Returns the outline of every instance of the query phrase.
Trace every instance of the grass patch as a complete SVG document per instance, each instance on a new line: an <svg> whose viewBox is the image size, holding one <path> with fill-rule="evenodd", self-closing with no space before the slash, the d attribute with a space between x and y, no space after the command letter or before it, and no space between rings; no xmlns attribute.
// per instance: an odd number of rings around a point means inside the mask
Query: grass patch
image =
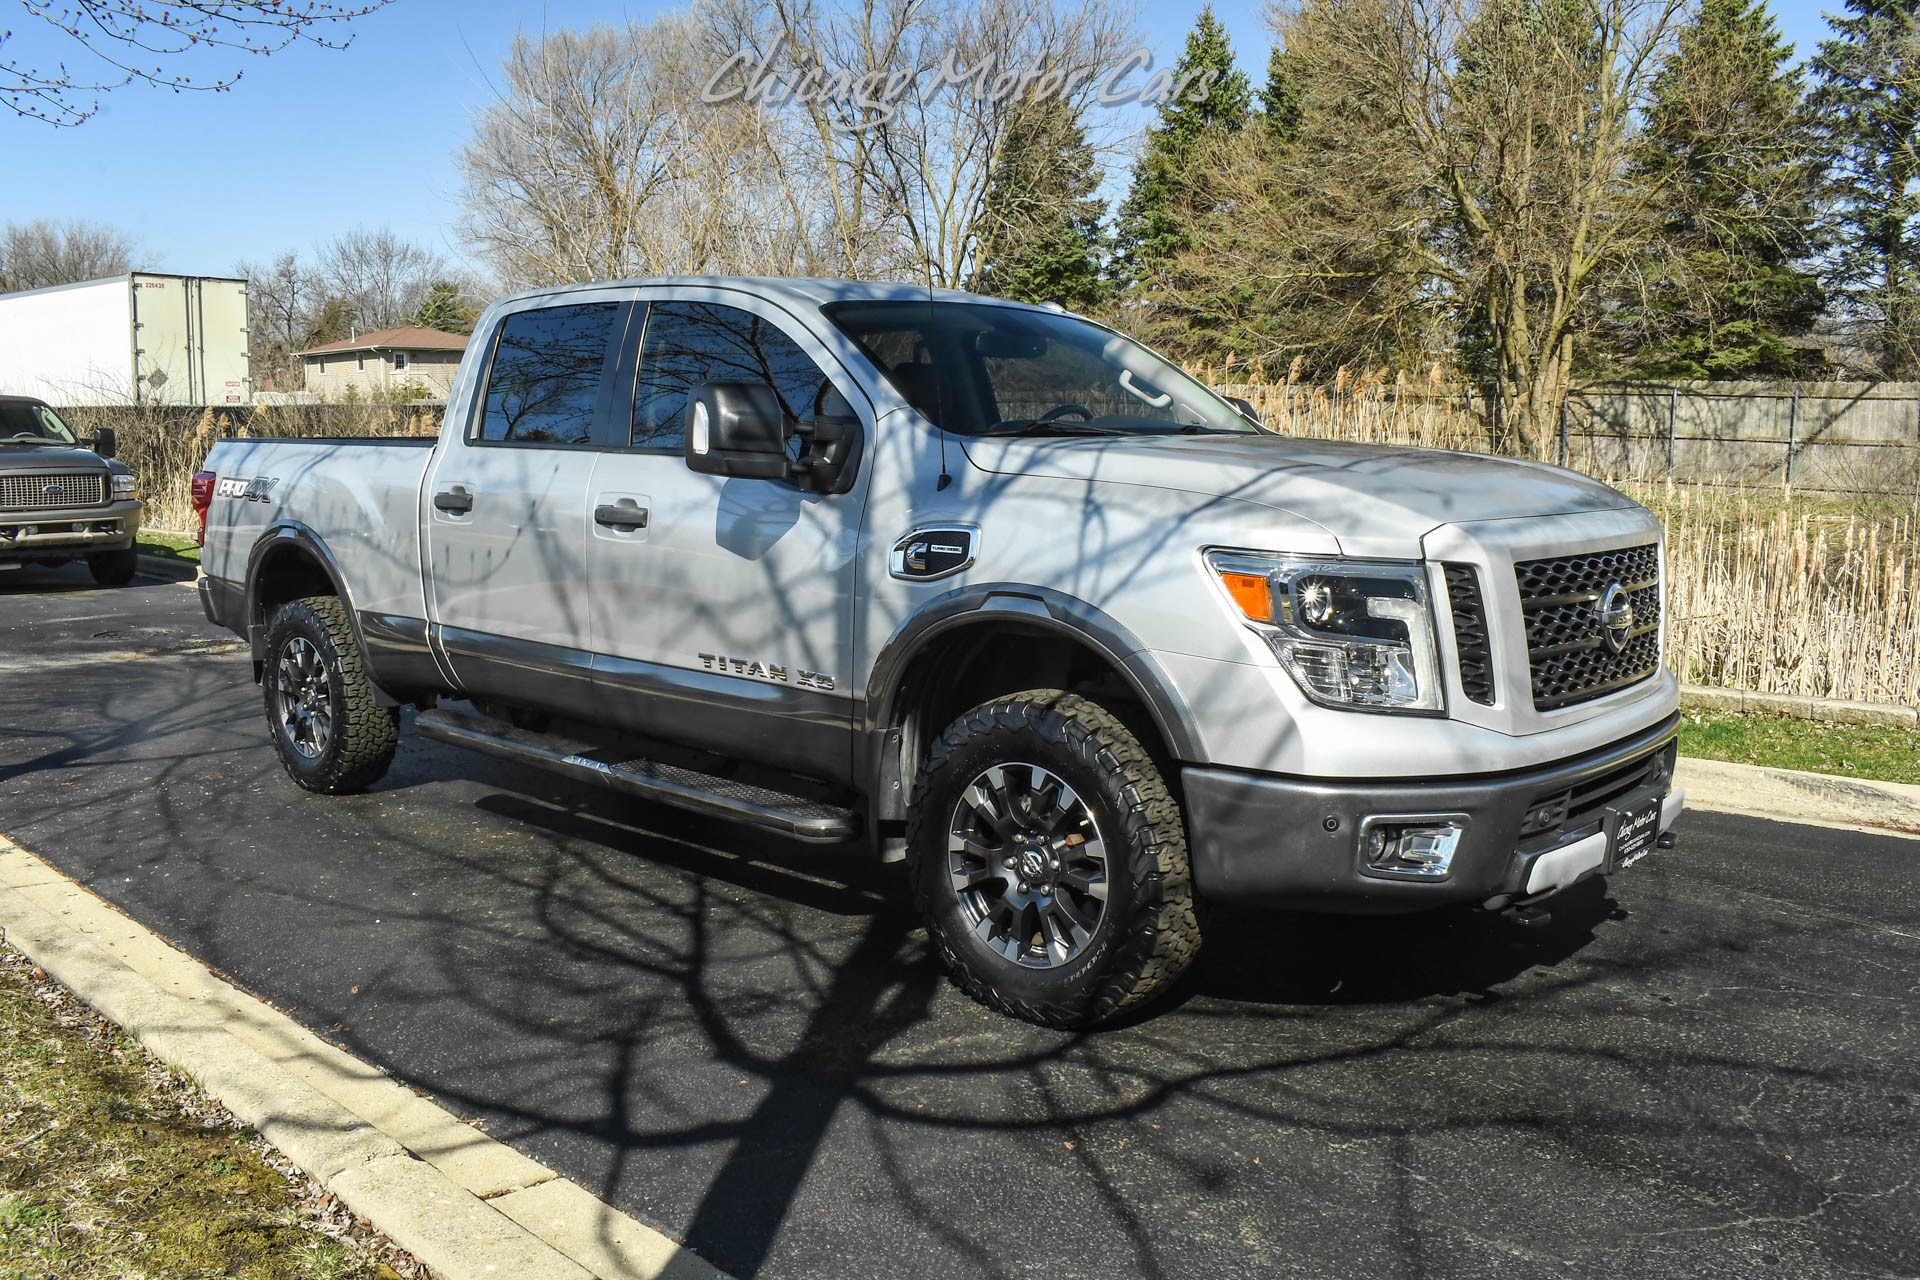
<svg viewBox="0 0 1920 1280"><path fill-rule="evenodd" d="M65 1280L219 1276L250 1280L373 1280L396 1275L373 1256L330 1236L297 1182L268 1162L283 1159L194 1088L153 1061L133 1040L101 1021L12 950L0 945L0 1277L61 1277Z"/></svg>
<svg viewBox="0 0 1920 1280"><path fill-rule="evenodd" d="M1900 727L1821 723L1764 712L1737 713L1684 705L1679 750L1686 756L1881 781L1920 784L1920 732Z"/></svg>
<svg viewBox="0 0 1920 1280"><path fill-rule="evenodd" d="M193 563L199 563L200 551L195 538L153 531L143 530L136 537L136 548L140 554Z"/></svg>

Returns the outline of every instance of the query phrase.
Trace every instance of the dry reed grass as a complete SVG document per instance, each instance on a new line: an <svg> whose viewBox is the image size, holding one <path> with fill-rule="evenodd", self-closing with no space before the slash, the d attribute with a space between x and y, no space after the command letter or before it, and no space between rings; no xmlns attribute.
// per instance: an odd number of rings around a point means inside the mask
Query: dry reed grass
<svg viewBox="0 0 1920 1280"><path fill-rule="evenodd" d="M1920 522L1914 510L1883 502L1842 504L1828 500L1728 492L1669 485L1656 488L1628 485L1630 494L1662 516L1668 539L1669 660L1683 680L1731 688L1906 705L1920 704L1920 572L1913 553Z"/></svg>
<svg viewBox="0 0 1920 1280"><path fill-rule="evenodd" d="M195 417L161 408L137 407L62 409L62 415L76 431L90 435L102 425L116 430L119 457L130 465L140 479L147 500L146 527L183 533L195 527L190 494L191 475L199 468L216 441L224 435L248 438L288 435L352 438L402 435L429 436L437 434L441 420L438 407L326 404L322 405L264 406L234 410L206 408Z"/></svg>
<svg viewBox="0 0 1920 1280"><path fill-rule="evenodd" d="M1279 380L1268 379L1261 370L1229 361L1220 367L1193 366L1187 372L1223 393L1246 398L1268 425L1285 434L1351 442L1489 452L1490 438L1469 393L1447 385L1437 365L1423 379L1386 369L1351 371L1342 367L1330 387L1300 381L1299 361Z"/></svg>

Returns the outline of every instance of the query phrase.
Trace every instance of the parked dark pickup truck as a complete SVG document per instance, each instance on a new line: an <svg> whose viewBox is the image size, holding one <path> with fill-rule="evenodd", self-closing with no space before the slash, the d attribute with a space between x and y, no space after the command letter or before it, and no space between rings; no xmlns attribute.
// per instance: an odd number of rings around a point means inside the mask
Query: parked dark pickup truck
<svg viewBox="0 0 1920 1280"><path fill-rule="evenodd" d="M109 587L130 583L138 566L135 545L143 509L135 475L127 465L113 458L114 442L110 428L91 440L81 440L48 404L28 397L0 396L0 572L27 563L55 565L84 557L96 582Z"/></svg>

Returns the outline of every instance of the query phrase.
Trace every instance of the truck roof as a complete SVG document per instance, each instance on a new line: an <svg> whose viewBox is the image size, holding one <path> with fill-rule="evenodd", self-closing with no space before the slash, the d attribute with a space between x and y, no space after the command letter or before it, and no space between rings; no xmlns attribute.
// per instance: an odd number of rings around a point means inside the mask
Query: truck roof
<svg viewBox="0 0 1920 1280"><path fill-rule="evenodd" d="M763 296L801 306L816 306L845 301L913 301L970 302L1037 310L1053 309L913 282L849 280L840 278L700 275L677 275L551 286L511 294L504 301L560 295L578 290L622 286L737 287Z"/></svg>

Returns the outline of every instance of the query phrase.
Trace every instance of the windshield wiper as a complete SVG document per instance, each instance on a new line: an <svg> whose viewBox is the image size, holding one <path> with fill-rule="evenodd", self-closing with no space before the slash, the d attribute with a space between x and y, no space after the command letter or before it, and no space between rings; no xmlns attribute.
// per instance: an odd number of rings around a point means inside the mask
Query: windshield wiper
<svg viewBox="0 0 1920 1280"><path fill-rule="evenodd" d="M1082 421L1031 419L1023 421L1013 421L1000 423L979 433L984 436L998 436L1002 437L1056 435L1090 436L1121 434L1117 429L1098 426Z"/></svg>

